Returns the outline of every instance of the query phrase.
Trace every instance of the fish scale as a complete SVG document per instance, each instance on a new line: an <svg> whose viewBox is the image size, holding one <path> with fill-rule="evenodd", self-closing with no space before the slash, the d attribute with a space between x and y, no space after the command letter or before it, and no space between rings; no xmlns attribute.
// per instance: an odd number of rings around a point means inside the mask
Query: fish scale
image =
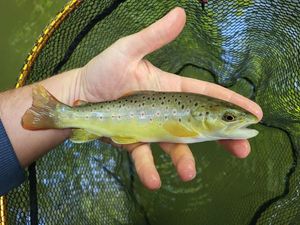
<svg viewBox="0 0 300 225"><path fill-rule="evenodd" d="M127 95L115 100L96 103L87 103L72 107L66 105L57 101L43 86L37 86L33 88L33 106L27 110L22 119L22 124L24 128L33 130L38 129L58 129L73 128L73 133L71 140L78 143L94 140L100 137L110 137L115 143L122 144L128 144L140 142L160 142L189 143L222 139L240 139L251 138L259 133L255 130L246 128L247 126L259 122L255 116L241 108L228 102L195 93L142 91Z"/></svg>

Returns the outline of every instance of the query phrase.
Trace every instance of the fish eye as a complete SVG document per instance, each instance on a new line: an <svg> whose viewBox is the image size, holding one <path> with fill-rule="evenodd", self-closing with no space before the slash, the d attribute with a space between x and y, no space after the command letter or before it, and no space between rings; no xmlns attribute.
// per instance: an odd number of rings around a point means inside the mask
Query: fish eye
<svg viewBox="0 0 300 225"><path fill-rule="evenodd" d="M236 116L231 113L227 112L223 115L222 120L223 120L227 122L231 122L235 121L236 118L234 117Z"/></svg>

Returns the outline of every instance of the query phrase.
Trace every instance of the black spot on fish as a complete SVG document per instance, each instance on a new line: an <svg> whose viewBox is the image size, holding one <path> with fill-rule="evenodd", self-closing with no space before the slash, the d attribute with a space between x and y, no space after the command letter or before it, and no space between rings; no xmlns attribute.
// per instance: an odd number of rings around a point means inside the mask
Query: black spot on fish
<svg viewBox="0 0 300 225"><path fill-rule="evenodd" d="M181 122L181 118L179 118L178 121Z"/></svg>
<svg viewBox="0 0 300 225"><path fill-rule="evenodd" d="M197 107L198 105L198 103L195 103L194 106Z"/></svg>
<svg viewBox="0 0 300 225"><path fill-rule="evenodd" d="M183 105L181 107L183 110L185 106Z"/></svg>
<svg viewBox="0 0 300 225"><path fill-rule="evenodd" d="M199 116L202 116L202 113L199 113Z"/></svg>
<svg viewBox="0 0 300 225"><path fill-rule="evenodd" d="M166 96L164 96L163 99L166 99Z"/></svg>
<svg viewBox="0 0 300 225"><path fill-rule="evenodd" d="M148 97L147 100L150 100L150 97Z"/></svg>
<svg viewBox="0 0 300 225"><path fill-rule="evenodd" d="M209 112L206 112L206 115L209 115Z"/></svg>
<svg viewBox="0 0 300 225"><path fill-rule="evenodd" d="M175 98L175 102L177 102L177 98Z"/></svg>
<svg viewBox="0 0 300 225"><path fill-rule="evenodd" d="M162 105L164 105L164 102L161 102Z"/></svg>
<svg viewBox="0 0 300 225"><path fill-rule="evenodd" d="M137 100L135 100L134 103L137 103Z"/></svg>
<svg viewBox="0 0 300 225"><path fill-rule="evenodd" d="M182 104L180 103L182 102L178 101L178 105Z"/></svg>
<svg viewBox="0 0 300 225"><path fill-rule="evenodd" d="M163 98L159 97L159 101L160 100Z"/></svg>

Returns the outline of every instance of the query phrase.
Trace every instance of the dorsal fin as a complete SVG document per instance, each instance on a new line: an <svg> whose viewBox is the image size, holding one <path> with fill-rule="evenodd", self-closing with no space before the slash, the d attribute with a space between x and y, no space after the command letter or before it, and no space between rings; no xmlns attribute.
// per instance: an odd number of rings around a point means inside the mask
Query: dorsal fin
<svg viewBox="0 0 300 225"><path fill-rule="evenodd" d="M75 101L74 100L73 107L76 107L88 104L88 103L89 102L85 101L79 99Z"/></svg>

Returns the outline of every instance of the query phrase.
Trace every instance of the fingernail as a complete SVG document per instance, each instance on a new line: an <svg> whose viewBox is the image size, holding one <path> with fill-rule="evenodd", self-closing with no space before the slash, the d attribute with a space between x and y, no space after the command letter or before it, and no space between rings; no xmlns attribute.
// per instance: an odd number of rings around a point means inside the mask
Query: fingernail
<svg viewBox="0 0 300 225"><path fill-rule="evenodd" d="M184 165L185 167L181 169L183 170L182 175L182 179L185 181L189 181L195 178L196 175L195 164L194 160L190 159L186 161L185 161Z"/></svg>
<svg viewBox="0 0 300 225"><path fill-rule="evenodd" d="M158 178L156 174L153 174L149 175L147 179L148 179L148 185L147 185L151 190L155 190L160 188L161 187L161 183L159 178Z"/></svg>
<svg viewBox="0 0 300 225"><path fill-rule="evenodd" d="M188 166L187 169L186 176L185 174L186 180L191 180L195 178L196 174L194 166Z"/></svg>

